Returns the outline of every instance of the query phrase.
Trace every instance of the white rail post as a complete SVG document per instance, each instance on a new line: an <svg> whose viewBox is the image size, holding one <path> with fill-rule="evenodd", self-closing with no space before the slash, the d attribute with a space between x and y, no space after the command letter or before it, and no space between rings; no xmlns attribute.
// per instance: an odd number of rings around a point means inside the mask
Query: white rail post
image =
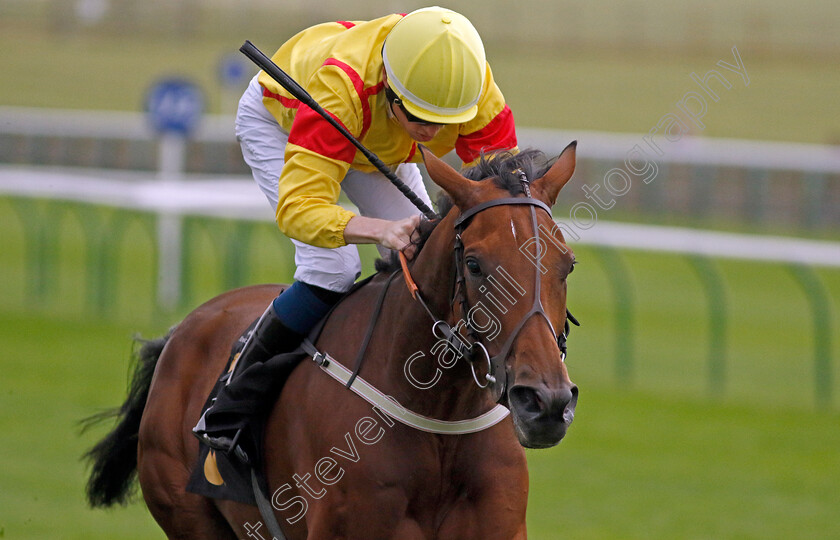
<svg viewBox="0 0 840 540"><path fill-rule="evenodd" d="M173 311L182 299L182 274L183 218L179 213L172 211L158 212L157 221L158 268L157 271L157 303L160 308L167 311ZM158 178L162 181L179 181L183 179L186 157L186 137L182 134L163 132L159 138L158 149Z"/></svg>
<svg viewBox="0 0 840 540"><path fill-rule="evenodd" d="M157 223L158 263L157 288L157 298L158 306L164 310L171 311L177 308L182 296L181 284L182 278L183 217L179 214L167 212L158 213Z"/></svg>
<svg viewBox="0 0 840 540"><path fill-rule="evenodd" d="M147 96L146 107L151 125L159 136L158 152L158 178L163 181L182 181L185 169L187 137L196 129L203 113L204 101L201 90L194 83L176 78L158 81L151 88ZM177 212L165 211L158 214L157 240L158 244L158 304L160 308L171 311L179 305L182 297L182 273L183 217Z"/></svg>

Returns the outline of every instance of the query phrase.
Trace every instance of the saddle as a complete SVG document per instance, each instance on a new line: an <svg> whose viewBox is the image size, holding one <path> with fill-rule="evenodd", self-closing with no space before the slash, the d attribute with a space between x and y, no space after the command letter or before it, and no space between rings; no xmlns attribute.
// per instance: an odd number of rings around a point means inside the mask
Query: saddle
<svg viewBox="0 0 840 540"><path fill-rule="evenodd" d="M234 501L252 505L257 505L252 487L251 471L253 467L261 473L262 444L265 420L269 410L265 410L251 425L245 436L251 437L248 447L257 449L257 455L253 457L256 462L244 463L234 456L216 451L203 444L199 446L199 452L186 490L207 497ZM275 401L286 380L295 367L305 358L306 353L299 348L291 352L275 356L265 362L266 371L272 374L265 381L266 387L272 387L269 400ZM221 389L225 384L230 373L231 367L241 352L247 339L259 320L255 319L241 337L235 341L224 369L210 393L202 408L202 413L208 409Z"/></svg>
<svg viewBox="0 0 840 540"><path fill-rule="evenodd" d="M244 463L234 456L216 451L203 444L199 446L199 452L186 490L207 497L234 501L252 505L257 505L253 488L252 469L262 480L263 476L263 445L265 424L272 405L275 403L289 376L301 361L310 355L300 346L293 351L277 355L263 362L262 369L266 375L260 382L265 384L265 409L257 413L243 436L250 438L246 447L257 450L249 463ZM210 407L221 388L225 385L233 365L259 320L257 317L233 344L225 367L202 407L202 414ZM320 334L324 325L338 305L346 298L373 279L374 274L358 282L338 301L321 321L311 331L307 339L314 343ZM362 366L359 361L356 371Z"/></svg>

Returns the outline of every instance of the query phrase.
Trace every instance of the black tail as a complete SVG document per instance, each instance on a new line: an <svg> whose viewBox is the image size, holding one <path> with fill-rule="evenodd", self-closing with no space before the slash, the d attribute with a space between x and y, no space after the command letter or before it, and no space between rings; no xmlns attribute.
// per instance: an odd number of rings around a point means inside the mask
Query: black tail
<svg viewBox="0 0 840 540"><path fill-rule="evenodd" d="M93 507L108 507L115 503L126 504L131 499L133 483L136 476L138 435L142 414L145 406L156 364L169 336L149 341L139 340L143 345L134 355L134 366L127 398L121 407L106 411L83 420L83 430L108 419L114 418L118 419L116 426L97 444L82 457L91 463L91 474L86 487L87 501Z"/></svg>

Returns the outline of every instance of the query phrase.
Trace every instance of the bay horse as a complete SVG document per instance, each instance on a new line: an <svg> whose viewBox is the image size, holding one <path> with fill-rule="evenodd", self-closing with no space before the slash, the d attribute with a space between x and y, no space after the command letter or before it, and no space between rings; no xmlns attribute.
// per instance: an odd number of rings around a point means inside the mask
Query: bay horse
<svg viewBox="0 0 840 540"><path fill-rule="evenodd" d="M409 411L444 422L476 417L494 408L498 399L511 413L490 428L462 435L428 433L394 421L324 373L315 362L304 361L295 368L266 420L264 443L265 473L274 514L288 539L525 539L528 472L523 447L544 448L559 444L572 420L578 395L565 366L566 283L575 261L549 211L576 168L574 142L552 163L537 151L487 159L465 176L421 147L428 174L450 197L451 208L436 224L405 269L406 282L416 284L416 293L383 271L345 298L329 316L314 346L350 370L378 306L359 376ZM198 442L191 433L207 397L225 366L231 345L282 288L263 284L230 291L195 309L164 338L145 344L128 397L117 413L118 426L87 455L94 463L87 496L94 507L127 501L135 472L150 512L169 538L269 538L256 506L203 497L184 490L198 454ZM471 350L485 349L476 362L452 360L451 347L431 354L438 340L429 330L430 315L473 342Z"/></svg>

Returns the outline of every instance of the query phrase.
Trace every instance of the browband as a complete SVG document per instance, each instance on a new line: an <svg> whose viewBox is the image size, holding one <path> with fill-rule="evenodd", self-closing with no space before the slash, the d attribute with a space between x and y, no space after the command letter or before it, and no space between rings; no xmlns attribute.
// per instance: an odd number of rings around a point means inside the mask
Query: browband
<svg viewBox="0 0 840 540"><path fill-rule="evenodd" d="M529 205L538 207L544 209L551 217L551 208L545 203L537 199L529 197L523 198L510 198L496 199L479 204L462 213L458 218L455 223L456 228L460 227L462 223L476 214L490 207L505 205Z"/></svg>

